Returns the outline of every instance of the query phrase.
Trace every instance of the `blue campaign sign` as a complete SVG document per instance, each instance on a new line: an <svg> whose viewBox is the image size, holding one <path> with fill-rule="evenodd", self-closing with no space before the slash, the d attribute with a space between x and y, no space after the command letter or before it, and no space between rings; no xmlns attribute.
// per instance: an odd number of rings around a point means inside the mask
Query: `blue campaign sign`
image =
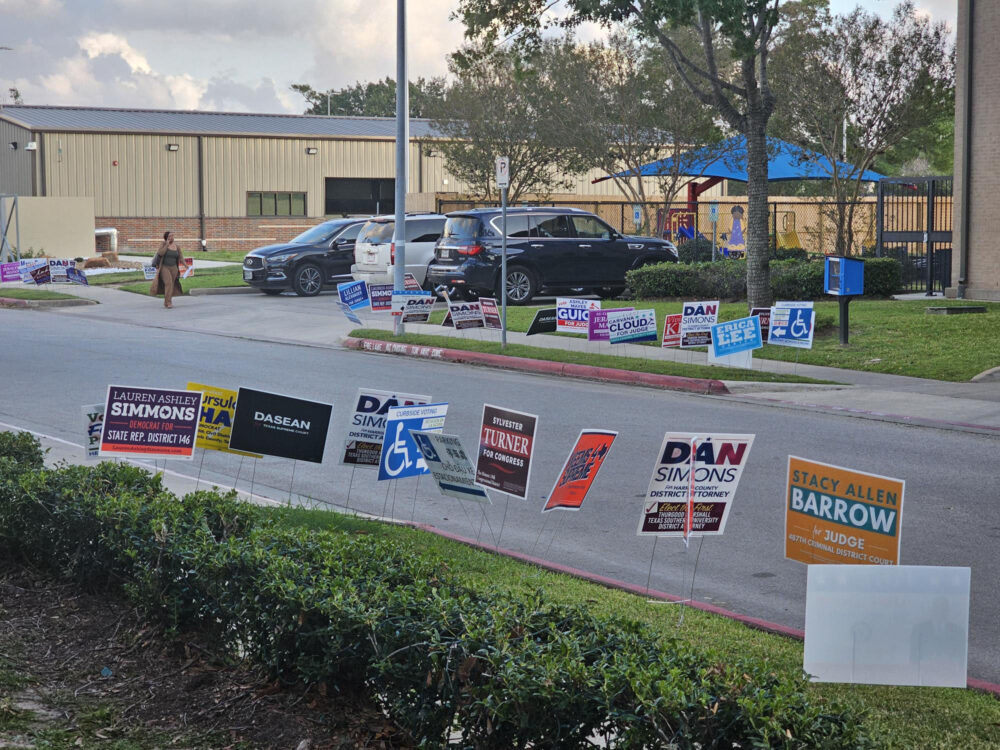
<svg viewBox="0 0 1000 750"><path fill-rule="evenodd" d="M811 349L813 339L815 314L813 309L802 307L772 307L768 343L785 346Z"/></svg>
<svg viewBox="0 0 1000 750"><path fill-rule="evenodd" d="M439 432L443 429L448 406L447 402L403 407L391 407L388 412L384 437L379 465L378 481L406 478L429 473L428 467L410 431Z"/></svg>
<svg viewBox="0 0 1000 750"><path fill-rule="evenodd" d="M366 282L362 281L352 281L338 284L337 289L341 302L349 306L351 310L355 310L362 309L369 306L369 294Z"/></svg>
<svg viewBox="0 0 1000 750"><path fill-rule="evenodd" d="M713 353L714 357L721 357L746 351L761 348L763 344L759 317L753 316L715 324L711 328Z"/></svg>
<svg viewBox="0 0 1000 750"><path fill-rule="evenodd" d="M348 319L350 321L358 325L362 324L361 320L348 304L340 300L338 303L342 312Z"/></svg>

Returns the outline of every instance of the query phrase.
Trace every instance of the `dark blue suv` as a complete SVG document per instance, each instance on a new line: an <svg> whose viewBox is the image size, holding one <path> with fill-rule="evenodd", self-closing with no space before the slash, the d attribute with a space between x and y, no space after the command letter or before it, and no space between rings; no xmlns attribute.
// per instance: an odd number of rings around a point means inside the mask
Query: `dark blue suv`
<svg viewBox="0 0 1000 750"><path fill-rule="evenodd" d="M625 272L647 264L677 261L677 250L671 242L660 239L624 236L595 215L578 209L551 207L514 207L507 211L508 262L505 288L509 304L525 305L540 292L565 289L595 293L603 297L616 297L625 290ZM496 207L450 213L427 272L427 280L435 286L445 286L471 298L488 295L501 296L501 211Z"/></svg>

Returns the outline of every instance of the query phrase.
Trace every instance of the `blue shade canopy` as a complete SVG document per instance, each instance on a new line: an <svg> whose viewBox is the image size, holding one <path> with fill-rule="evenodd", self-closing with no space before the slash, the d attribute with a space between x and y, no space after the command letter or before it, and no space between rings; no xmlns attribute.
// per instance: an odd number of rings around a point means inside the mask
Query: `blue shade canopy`
<svg viewBox="0 0 1000 750"><path fill-rule="evenodd" d="M716 144L683 153L677 156L649 163L639 168L639 174L643 176L654 176L673 172L676 158L682 176L701 178L720 178L747 183L746 137L739 135ZM832 179L833 168L829 159L818 153L775 138L768 138L768 181L779 181L815 179ZM858 169L848 163L837 161L836 168L841 176L848 177ZM862 180L876 182L883 178L881 174L868 170L862 174ZM624 177L633 172L625 171L615 176Z"/></svg>

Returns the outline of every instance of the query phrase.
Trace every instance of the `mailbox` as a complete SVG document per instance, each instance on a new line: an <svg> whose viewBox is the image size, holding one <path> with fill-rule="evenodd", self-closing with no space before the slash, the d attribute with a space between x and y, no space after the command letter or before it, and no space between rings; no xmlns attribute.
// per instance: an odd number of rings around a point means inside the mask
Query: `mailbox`
<svg viewBox="0 0 1000 750"><path fill-rule="evenodd" d="M824 286L826 293L837 296L848 296L863 295L864 264L862 260L840 256L828 256L825 261Z"/></svg>

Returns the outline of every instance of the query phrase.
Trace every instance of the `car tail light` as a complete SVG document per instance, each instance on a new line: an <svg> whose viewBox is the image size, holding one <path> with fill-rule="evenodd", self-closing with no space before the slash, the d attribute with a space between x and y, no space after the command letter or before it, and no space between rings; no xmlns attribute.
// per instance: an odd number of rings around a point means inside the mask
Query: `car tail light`
<svg viewBox="0 0 1000 750"><path fill-rule="evenodd" d="M390 264L393 265L395 264L395 251L396 253L395 243L393 242L390 246Z"/></svg>
<svg viewBox="0 0 1000 750"><path fill-rule="evenodd" d="M484 246L480 244L474 244L476 245L459 246L456 248L458 253L461 255L476 255L484 251Z"/></svg>

